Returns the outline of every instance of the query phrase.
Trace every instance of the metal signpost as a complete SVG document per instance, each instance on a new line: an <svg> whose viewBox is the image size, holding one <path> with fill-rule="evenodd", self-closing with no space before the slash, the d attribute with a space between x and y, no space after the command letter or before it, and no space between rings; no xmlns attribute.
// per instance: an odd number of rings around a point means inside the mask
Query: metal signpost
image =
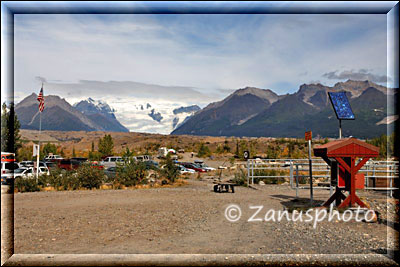
<svg viewBox="0 0 400 267"><path fill-rule="evenodd" d="M310 199L311 205L313 202L313 187L312 170L312 163L311 152L311 148L312 132L310 131L306 132L305 133L305 140L308 141L309 155L309 167L310 185Z"/></svg>
<svg viewBox="0 0 400 267"><path fill-rule="evenodd" d="M344 120L353 120L356 118L355 117L352 110L346 95L345 91L341 92L328 92L329 98L331 103L333 107L338 120L339 120L339 139L342 139L342 126L341 121Z"/></svg>
<svg viewBox="0 0 400 267"><path fill-rule="evenodd" d="M36 167L36 180L38 180L39 163L39 157L40 149L40 145L38 144L34 144L33 147L33 157L36 156L37 158L35 164L37 166L33 166Z"/></svg>

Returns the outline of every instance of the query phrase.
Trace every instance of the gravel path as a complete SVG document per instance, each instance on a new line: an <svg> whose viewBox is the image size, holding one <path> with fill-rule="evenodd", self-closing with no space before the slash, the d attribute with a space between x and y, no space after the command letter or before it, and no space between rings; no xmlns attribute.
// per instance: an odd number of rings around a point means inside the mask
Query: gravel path
<svg viewBox="0 0 400 267"><path fill-rule="evenodd" d="M264 207L256 217L262 219L269 209L282 210L293 204L295 191L284 185L266 185L253 188L236 187L236 192L219 194L212 192L212 182L208 180L201 181L190 179L187 186L175 188L166 188L131 190L105 190L58 192L15 193L15 253L63 254L68 253L192 253L237 253L308 254L367 254L384 253L388 250L387 231L393 229L382 223L374 223L331 221L319 222L314 230L312 223L282 220L281 222L247 221L255 211L249 205L263 205ZM229 222L224 215L225 208L230 204L236 204L242 208L242 218L236 222ZM364 198L373 200L371 205L386 205L386 196L374 192L361 194ZM314 195L317 204L330 196L328 190L315 190ZM300 199L307 200L308 190L300 190Z"/></svg>

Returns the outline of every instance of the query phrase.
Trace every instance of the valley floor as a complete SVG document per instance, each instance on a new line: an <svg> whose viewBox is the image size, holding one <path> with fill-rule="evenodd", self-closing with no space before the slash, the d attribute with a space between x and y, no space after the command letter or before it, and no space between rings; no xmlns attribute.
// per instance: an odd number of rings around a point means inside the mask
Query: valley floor
<svg viewBox="0 0 400 267"><path fill-rule="evenodd" d="M186 186L175 188L164 188L129 190L104 190L21 193L15 194L14 233L15 253L56 254L80 254L169 253L212 254L217 253L250 254L382 254L393 250L397 240L398 232L394 231L392 226L382 223L344 222L335 220L319 222L314 230L312 223L288 221L284 219L280 222L266 221L247 222L256 210L248 208L251 204L265 206L256 217L262 219L270 208L278 211L300 203L308 203L309 190L300 190L300 202L293 202L296 192L286 185L257 185L252 188L236 187L235 193L214 193L212 180L189 179ZM386 196L375 192L360 192L363 197L371 200L373 206L380 209L383 217L390 218L384 212L386 205ZM242 208L242 218L236 222L229 222L224 215L225 209L231 204L236 204ZM329 190L315 190L315 202L320 203L329 197ZM393 209L392 199L387 204ZM392 232L388 239L388 231ZM2 198L6 196L2 191Z"/></svg>

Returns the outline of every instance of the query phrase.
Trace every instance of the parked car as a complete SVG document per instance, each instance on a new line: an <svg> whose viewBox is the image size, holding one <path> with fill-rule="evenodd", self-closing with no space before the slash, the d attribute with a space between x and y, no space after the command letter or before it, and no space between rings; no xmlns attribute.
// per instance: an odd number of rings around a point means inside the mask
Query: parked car
<svg viewBox="0 0 400 267"><path fill-rule="evenodd" d="M95 168L102 170L104 169L104 166L100 163L96 161L92 161L92 162L85 163L86 165L87 163L90 167Z"/></svg>
<svg viewBox="0 0 400 267"><path fill-rule="evenodd" d="M34 167L34 162L32 161L22 161L19 163L20 167Z"/></svg>
<svg viewBox="0 0 400 267"><path fill-rule="evenodd" d="M83 163L88 161L88 159L83 157L72 157L71 160L73 160L78 161Z"/></svg>
<svg viewBox="0 0 400 267"><path fill-rule="evenodd" d="M181 165L177 165L179 170L181 174L191 174L196 172L196 171L192 169L188 169Z"/></svg>
<svg viewBox="0 0 400 267"><path fill-rule="evenodd" d="M64 159L64 158L59 155L49 155L45 157L44 160L45 161L60 161Z"/></svg>
<svg viewBox="0 0 400 267"><path fill-rule="evenodd" d="M48 169L50 170L54 170L54 169L58 168L58 166L57 162L47 162L46 164Z"/></svg>
<svg viewBox="0 0 400 267"><path fill-rule="evenodd" d="M211 167L210 167L207 165L201 160L195 160L194 162L199 165L199 166L207 171L212 171L216 170L215 168Z"/></svg>
<svg viewBox="0 0 400 267"><path fill-rule="evenodd" d="M6 152L1 152L1 162L14 162L15 160L15 155L14 153Z"/></svg>
<svg viewBox="0 0 400 267"><path fill-rule="evenodd" d="M147 161L145 161L146 167L146 169L158 169L159 167L159 166L158 162L151 160Z"/></svg>
<svg viewBox="0 0 400 267"><path fill-rule="evenodd" d="M188 169L192 169L196 171L197 172L206 172L206 170L202 168L202 167L197 164L188 162L184 162L179 164L181 165Z"/></svg>
<svg viewBox="0 0 400 267"><path fill-rule="evenodd" d="M143 162L147 161L151 161L152 159L153 158L149 155L138 155L140 156L135 156L134 159L138 161L143 161Z"/></svg>
<svg viewBox="0 0 400 267"><path fill-rule="evenodd" d="M112 179L116 177L117 169L116 167L111 167L107 168L104 172L104 173L108 178L112 178Z"/></svg>
<svg viewBox="0 0 400 267"><path fill-rule="evenodd" d="M122 157L116 156L109 156L111 157L106 157L100 164L104 166L104 168L115 167L116 167L117 162L120 163L124 162L123 161Z"/></svg>
<svg viewBox="0 0 400 267"><path fill-rule="evenodd" d="M28 167L30 168L21 168L14 170L14 172L13 177L15 178L19 177L28 178L34 177L36 174L36 170L32 167ZM43 174L50 175L49 169L46 167L39 167L39 175L45 175Z"/></svg>
<svg viewBox="0 0 400 267"><path fill-rule="evenodd" d="M158 151L158 158L164 158L166 157L168 153L168 149L165 147L160 147Z"/></svg>
<svg viewBox="0 0 400 267"><path fill-rule="evenodd" d="M46 167L47 169L47 163L43 161L39 161L39 167Z"/></svg>
<svg viewBox="0 0 400 267"><path fill-rule="evenodd" d="M81 166L81 162L76 160L68 159L63 159L65 160L61 160L58 164L58 167L61 169L67 170L71 170L79 168Z"/></svg>
<svg viewBox="0 0 400 267"><path fill-rule="evenodd" d="M14 170L19 168L20 167L18 163L17 162L13 162L3 161L1 163L1 174L11 173Z"/></svg>

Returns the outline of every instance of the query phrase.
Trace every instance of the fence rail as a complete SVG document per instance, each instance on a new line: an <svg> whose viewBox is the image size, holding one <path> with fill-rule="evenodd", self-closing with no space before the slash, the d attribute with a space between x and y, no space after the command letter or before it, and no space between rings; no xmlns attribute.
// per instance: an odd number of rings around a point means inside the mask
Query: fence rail
<svg viewBox="0 0 400 267"><path fill-rule="evenodd" d="M296 196L298 193L298 189L306 189L310 186L299 186L299 179L309 179L309 159L249 159L247 162L247 183L252 184L259 179L272 179L281 178L285 179L289 178L291 188L296 190ZM365 178L364 185L366 190L381 190L388 191L391 197L393 196L393 191L399 189L393 186L393 179L398 179L399 171L399 161L379 161L369 160L359 171L359 173L363 173ZM318 158L312 159L312 174L313 178L326 178L326 182L319 184L325 184L325 186L316 186L315 189L328 189L332 190L332 186L330 184L330 166L326 162ZM376 186L378 180L382 184L385 186Z"/></svg>

